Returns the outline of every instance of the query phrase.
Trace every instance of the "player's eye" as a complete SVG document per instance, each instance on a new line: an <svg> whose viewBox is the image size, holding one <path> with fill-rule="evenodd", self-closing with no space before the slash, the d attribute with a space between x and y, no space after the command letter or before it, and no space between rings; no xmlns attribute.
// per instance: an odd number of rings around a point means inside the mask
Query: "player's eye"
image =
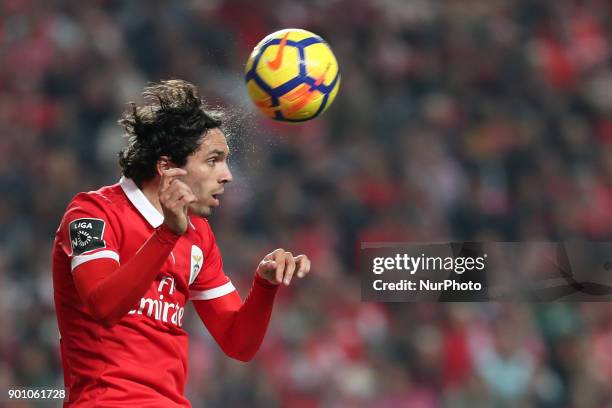
<svg viewBox="0 0 612 408"><path fill-rule="evenodd" d="M210 166L214 166L217 160L217 159L218 158L215 157L207 159L206 163Z"/></svg>

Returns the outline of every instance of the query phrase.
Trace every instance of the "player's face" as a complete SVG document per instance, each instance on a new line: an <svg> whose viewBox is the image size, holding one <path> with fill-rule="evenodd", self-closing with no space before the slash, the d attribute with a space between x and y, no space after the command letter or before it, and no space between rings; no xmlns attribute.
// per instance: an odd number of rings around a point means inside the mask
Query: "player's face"
<svg viewBox="0 0 612 408"><path fill-rule="evenodd" d="M218 206L220 197L223 193L225 184L232 181L232 175L229 169L227 160L229 152L227 141L223 132L218 129L211 129L206 134L201 145L193 154L188 157L186 165L183 168L189 173L181 179L190 187L198 200L190 205L190 213L202 216L206 216L210 215L212 207Z"/></svg>

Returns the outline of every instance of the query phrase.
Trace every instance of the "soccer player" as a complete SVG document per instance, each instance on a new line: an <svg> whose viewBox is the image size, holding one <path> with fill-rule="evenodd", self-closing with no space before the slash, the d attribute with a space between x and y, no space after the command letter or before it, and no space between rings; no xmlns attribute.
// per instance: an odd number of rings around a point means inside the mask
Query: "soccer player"
<svg viewBox="0 0 612 408"><path fill-rule="evenodd" d="M223 270L222 258L206 218L218 204L225 187L232 179L227 160L229 152L219 113L205 109L193 85L181 80L170 80L145 88L146 105L138 107L133 104L120 121L129 138L129 145L119 154L123 175L118 183L95 191L77 194L68 206L56 235L53 253L53 281L65 382L69 395L66 407L190 407L184 393L187 369L188 336L182 328L186 301L191 300L199 317L224 352L230 357L244 361L250 360L259 348L267 329L278 284L289 285L294 275L302 277L309 273L310 261L306 255L293 256L289 251L277 249L266 255L256 268L252 287L244 303Z"/></svg>

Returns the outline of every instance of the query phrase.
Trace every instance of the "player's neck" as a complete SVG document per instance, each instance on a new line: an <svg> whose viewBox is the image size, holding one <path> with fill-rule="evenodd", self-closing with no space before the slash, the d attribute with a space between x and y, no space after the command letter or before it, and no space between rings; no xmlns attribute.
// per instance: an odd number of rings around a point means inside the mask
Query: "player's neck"
<svg viewBox="0 0 612 408"><path fill-rule="evenodd" d="M154 207L162 214L163 214L162 208L159 199L158 195L159 181L157 177L150 181L143 182L140 187L141 190L145 196Z"/></svg>

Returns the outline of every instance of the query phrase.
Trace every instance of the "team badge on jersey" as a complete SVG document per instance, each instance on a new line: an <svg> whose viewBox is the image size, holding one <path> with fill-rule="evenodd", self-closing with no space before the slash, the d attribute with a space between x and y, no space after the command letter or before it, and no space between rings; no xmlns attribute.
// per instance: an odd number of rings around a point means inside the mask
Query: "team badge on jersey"
<svg viewBox="0 0 612 408"><path fill-rule="evenodd" d="M191 251L190 272L190 279L189 284L193 283L201 269L203 264L204 258L202 250L196 245L192 245Z"/></svg>
<svg viewBox="0 0 612 408"><path fill-rule="evenodd" d="M69 225L69 234L73 255L79 255L85 252L100 248L106 247L106 243L103 239L103 234L105 226L105 222L101 219L89 218L82 218L72 221Z"/></svg>

